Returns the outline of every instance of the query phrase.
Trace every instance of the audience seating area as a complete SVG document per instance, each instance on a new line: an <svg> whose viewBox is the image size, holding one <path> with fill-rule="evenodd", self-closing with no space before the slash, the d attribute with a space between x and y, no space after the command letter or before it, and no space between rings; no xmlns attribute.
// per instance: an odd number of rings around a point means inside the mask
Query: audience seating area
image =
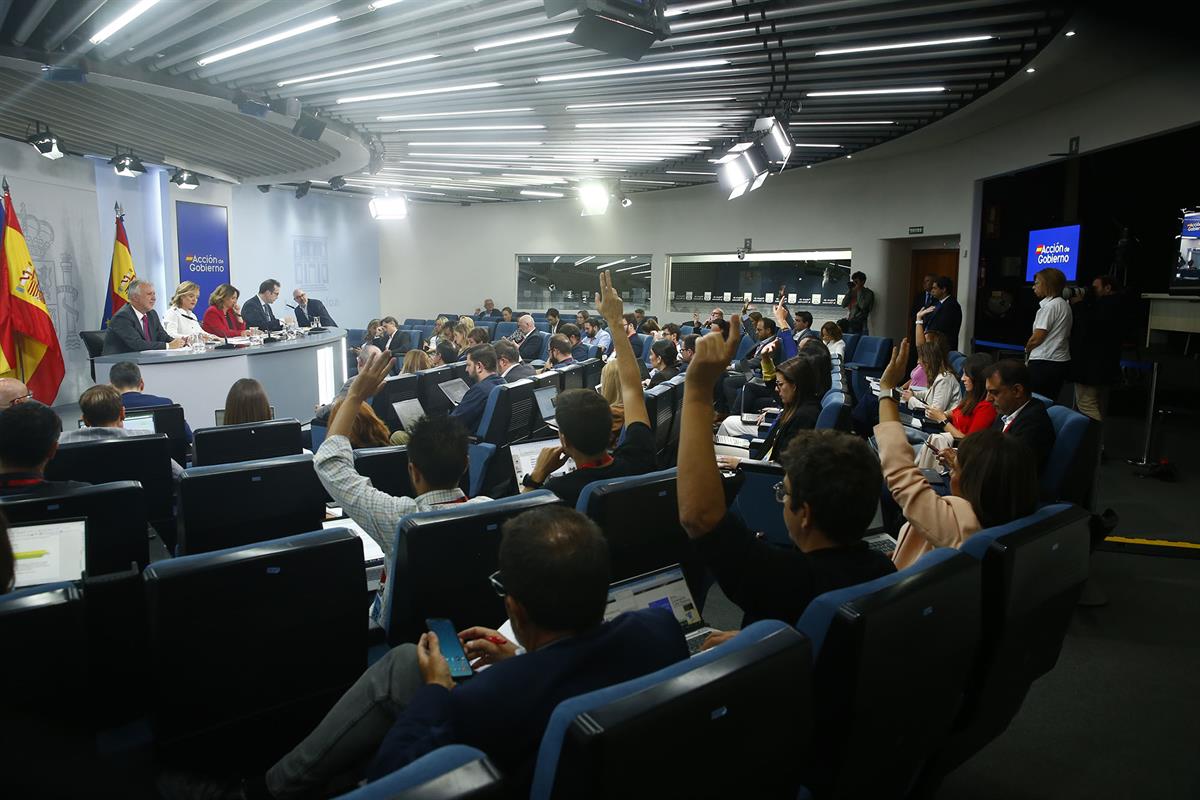
<svg viewBox="0 0 1200 800"><path fill-rule="evenodd" d="M87 575L79 583L51 584L0 596L0 637L6 644L6 679L34 674L64 691L14 698L13 713L25 721L60 707L47 734L79 753L79 759L260 768L294 744L364 670L372 634L368 630L363 544L354 532L323 527L328 499L292 419L196 430L189 466L173 499L170 459L189 465L178 435L152 436L62 446L47 468L47 477L95 484L47 498L0 498L0 508L12 523L86 517ZM818 597L799 620L767 621L748 626L732 642L631 682L592 692L561 703L540 744L532 794L536 799L622 796L740 797L752 787L754 795L898 798L935 790L944 776L1004 731L1020 708L1033 681L1053 668L1089 566L1088 501L1096 456L1095 434L1085 417L1057 405L1049 410L1058 438L1042 481L1043 507L1030 517L971 536L960 551L938 548L902 572ZM562 503L545 489L519 495L509 447L554 433L542 428L533 391L543 384L561 391L598 385L603 362L598 357L549 375L498 386L490 395L471 447L462 489L495 499L413 514L397 520L380 621L388 646L416 641L431 616L499 627L506 616L487 578L496 569L504 520L533 509ZM701 607L712 582L681 527L675 481L685 375L645 391L659 472L590 483L580 495L576 509L596 521L610 544L613 581L682 564L690 589ZM504 778L484 753L462 746L442 747L391 776L345 795L353 799L506 797ZM848 431L853 397L868 391L890 356L893 340L847 333L845 365L837 361L816 427ZM731 511L776 547L793 547L773 497L783 469L776 462L744 461L737 475L724 482ZM462 363L393 376L372 402L391 431L400 428L392 403L416 398L428 414L447 413L451 406L438 385L466 374ZM355 466L376 488L395 496L413 496L405 446L354 450ZM405 329L419 346L432 332L432 320L405 319ZM516 329L516 323L484 322L497 338ZM77 659L56 657L64 641L75 642ZM153 411L183 422L179 405ZM755 344L745 336L737 349L741 359ZM545 358L549 336L537 320ZM154 531L167 546L155 555ZM950 357L959 374L965 355Z"/></svg>

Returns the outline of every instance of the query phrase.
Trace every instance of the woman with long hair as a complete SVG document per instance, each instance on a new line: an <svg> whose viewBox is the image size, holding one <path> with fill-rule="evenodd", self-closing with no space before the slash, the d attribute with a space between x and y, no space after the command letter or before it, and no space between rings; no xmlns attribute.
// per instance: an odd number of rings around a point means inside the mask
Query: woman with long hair
<svg viewBox="0 0 1200 800"><path fill-rule="evenodd" d="M903 398L911 410L934 409L945 411L957 405L962 398L961 389L957 377L951 368L942 347L938 343L928 341L918 349L918 362L925 374L927 386L923 387L913 386L903 392Z"/></svg>
<svg viewBox="0 0 1200 800"><path fill-rule="evenodd" d="M229 338L241 336L248 328L241 315L239 302L240 292L231 284L221 284L210 294L210 304L204 315L201 325L205 332L221 338Z"/></svg>
<svg viewBox="0 0 1200 800"><path fill-rule="evenodd" d="M234 382L228 393L225 404L223 425L230 425L271 420L272 416L269 400L263 386L259 381L249 378L243 378Z"/></svg>
<svg viewBox="0 0 1200 800"><path fill-rule="evenodd" d="M410 349L406 354L399 374L413 374L431 367L429 356L424 351L417 349Z"/></svg>
<svg viewBox="0 0 1200 800"><path fill-rule="evenodd" d="M385 446L389 444L390 432L387 426L375 413L368 403L362 401L357 408L350 433L348 435L352 448L361 448ZM344 411L345 401L344 397L334 401L330 408L328 424L331 428L334 420L338 413Z"/></svg>
<svg viewBox="0 0 1200 800"><path fill-rule="evenodd" d="M991 428L997 416L997 410L987 397L984 373L994 361L988 353L977 353L967 358L963 363L962 385L965 391L961 401L949 412L932 407L926 408L926 420L944 424L944 432L932 434L919 451L917 461L919 467L929 469L937 467L937 453L974 433Z"/></svg>

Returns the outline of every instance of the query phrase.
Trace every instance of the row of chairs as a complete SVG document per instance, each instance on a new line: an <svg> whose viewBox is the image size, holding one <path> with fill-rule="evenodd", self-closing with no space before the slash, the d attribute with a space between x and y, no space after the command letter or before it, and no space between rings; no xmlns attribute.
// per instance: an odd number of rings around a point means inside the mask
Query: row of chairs
<svg viewBox="0 0 1200 800"><path fill-rule="evenodd" d="M1021 707L1032 683L1054 667L1088 570L1087 513L1070 505L1055 505L1010 524L976 533L960 551L937 550L900 573L817 597L794 627L776 620L754 623L725 645L652 674L564 701L552 715L539 750L531 798L642 796L729 797L744 793L748 774L758 796L805 797L805 787L820 797L895 798L932 795L946 775L1005 730ZM348 799L504 797L504 778L480 751L456 747L437 751L382 780L344 796ZM731 771L696 768L713 762L737 765Z"/></svg>

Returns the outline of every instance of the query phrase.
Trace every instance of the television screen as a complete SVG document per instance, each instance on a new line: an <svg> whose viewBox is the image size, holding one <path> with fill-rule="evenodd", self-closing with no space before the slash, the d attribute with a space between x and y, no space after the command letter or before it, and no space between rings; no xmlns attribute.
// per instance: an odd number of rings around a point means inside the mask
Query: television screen
<svg viewBox="0 0 1200 800"><path fill-rule="evenodd" d="M1067 281L1076 281L1078 264L1079 224L1061 227L1031 231L1029 237L1026 276L1026 282L1033 282L1035 274L1042 269L1049 267L1057 268L1065 274Z"/></svg>
<svg viewBox="0 0 1200 800"><path fill-rule="evenodd" d="M1179 238L1180 248L1172 274L1169 288L1170 294L1200 294L1200 257L1200 211L1188 211L1184 214L1181 233Z"/></svg>

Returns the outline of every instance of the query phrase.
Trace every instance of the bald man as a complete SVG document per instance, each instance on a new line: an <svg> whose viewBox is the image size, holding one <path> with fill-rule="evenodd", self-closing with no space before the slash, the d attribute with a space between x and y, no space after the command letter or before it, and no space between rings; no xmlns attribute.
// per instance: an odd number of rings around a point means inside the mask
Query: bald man
<svg viewBox="0 0 1200 800"><path fill-rule="evenodd" d="M514 337L514 342L518 344L520 355L525 362L541 358L542 345L541 338L536 335L536 329L534 319L529 315L523 315L518 321L519 338Z"/></svg>
<svg viewBox="0 0 1200 800"><path fill-rule="evenodd" d="M28 387L18 379L6 377L0 379L0 411L23 402L33 399Z"/></svg>

